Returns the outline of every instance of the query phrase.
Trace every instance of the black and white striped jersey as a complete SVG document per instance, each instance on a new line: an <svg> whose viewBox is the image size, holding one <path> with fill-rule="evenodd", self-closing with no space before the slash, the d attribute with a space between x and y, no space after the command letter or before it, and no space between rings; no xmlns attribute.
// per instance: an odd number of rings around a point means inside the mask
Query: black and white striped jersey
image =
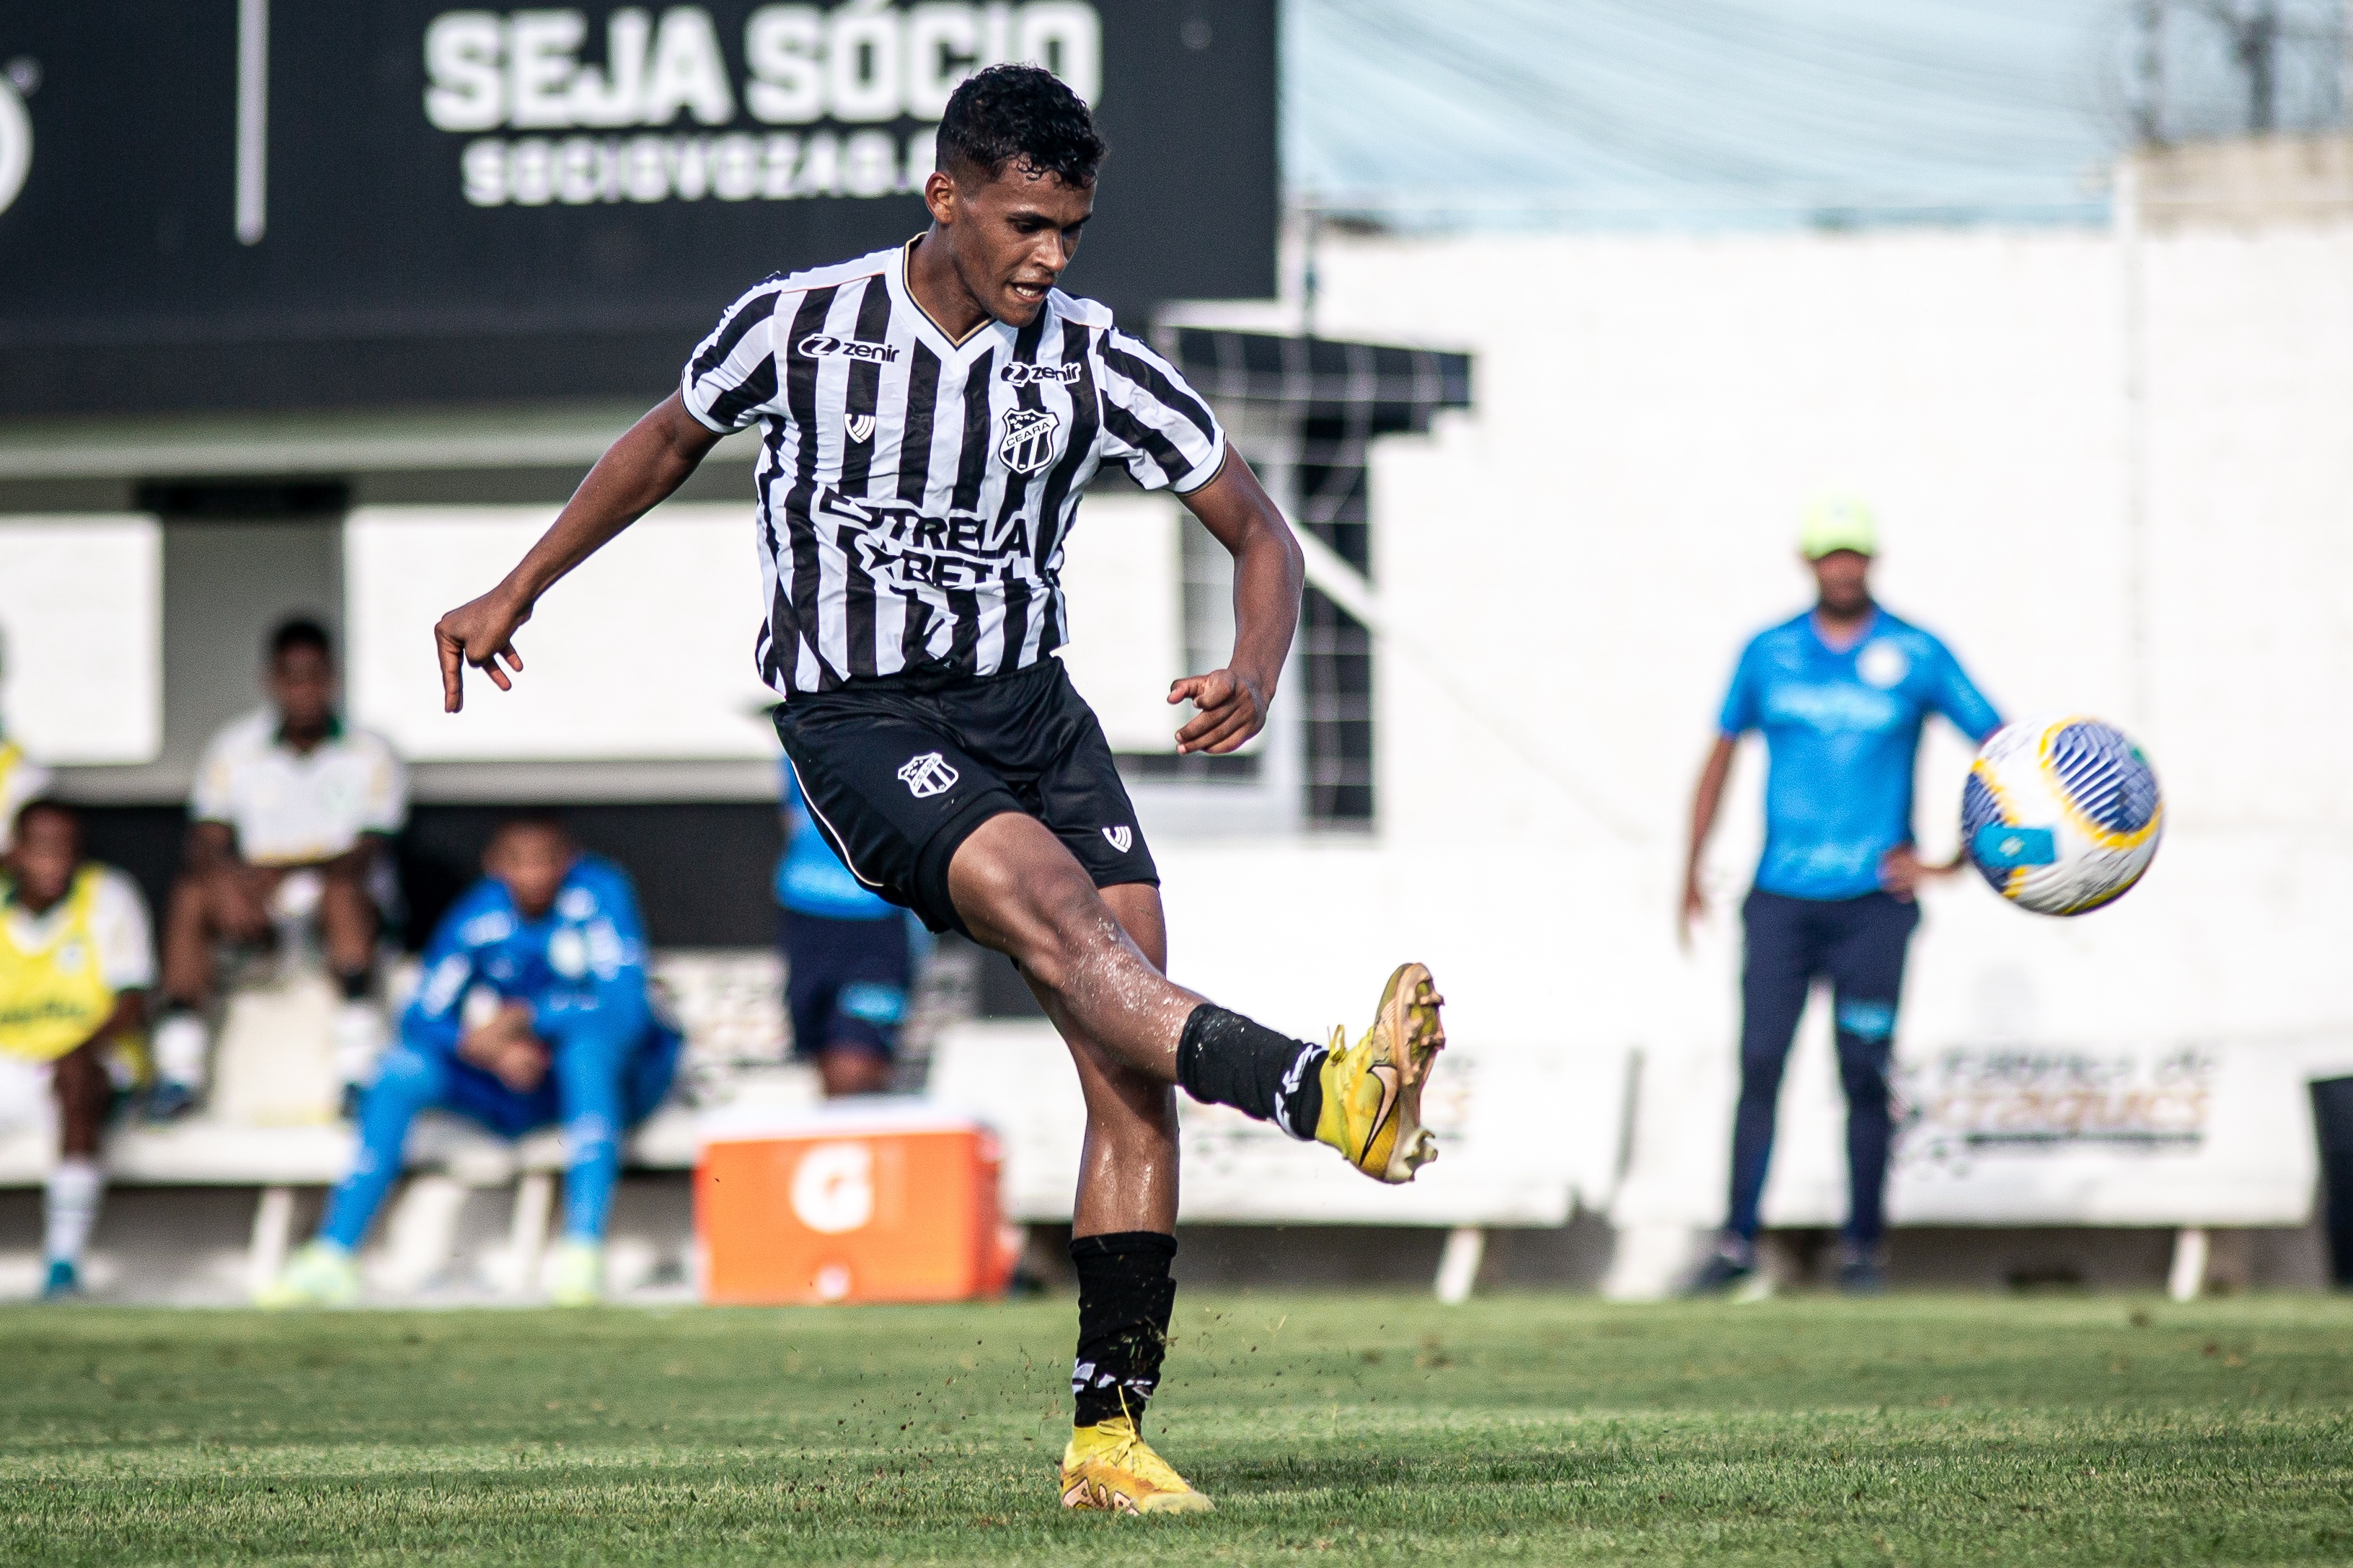
<svg viewBox="0 0 2353 1568"><path fill-rule="evenodd" d="M716 431L762 425L756 522L768 608L756 651L766 683L786 698L908 671L986 677L1029 667L1064 642L1068 629L1058 577L1064 544L1086 485L1105 459L1119 463L1144 487L1188 492L1213 479L1226 454L1225 436L1208 407L1168 363L1115 327L1107 307L1055 290L1029 327L987 322L957 344L912 299L902 247L762 282L732 306L684 369L681 390L689 411Z"/></svg>

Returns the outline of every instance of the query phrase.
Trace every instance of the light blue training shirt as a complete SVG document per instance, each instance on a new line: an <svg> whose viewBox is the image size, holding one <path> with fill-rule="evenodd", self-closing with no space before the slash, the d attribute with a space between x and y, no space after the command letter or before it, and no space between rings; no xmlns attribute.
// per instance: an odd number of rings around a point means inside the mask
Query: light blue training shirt
<svg viewBox="0 0 2353 1568"><path fill-rule="evenodd" d="M815 823L788 758L782 763L782 789L788 839L776 871L774 895L777 904L797 913L841 920L868 921L896 917L902 911L865 887L848 870Z"/></svg>
<svg viewBox="0 0 2353 1568"><path fill-rule="evenodd" d="M1810 610L1757 635L1742 653L1719 719L1726 737L1761 730L1768 750L1765 846L1754 885L1769 893L1816 900L1852 899L1878 889L1880 861L1890 849L1913 841L1914 783L1917 745L1927 713L1940 713L1976 742L1998 729L2002 721L1939 639L1883 610L1875 610L1861 637L1844 651L1832 650L1820 637Z"/></svg>

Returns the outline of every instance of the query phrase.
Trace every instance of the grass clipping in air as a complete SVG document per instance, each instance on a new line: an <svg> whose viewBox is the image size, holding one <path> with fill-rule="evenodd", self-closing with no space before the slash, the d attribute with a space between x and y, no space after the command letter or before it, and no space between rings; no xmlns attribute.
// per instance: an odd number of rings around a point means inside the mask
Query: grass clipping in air
<svg viewBox="0 0 2353 1568"><path fill-rule="evenodd" d="M2258 1563L2353 1559L2353 1303L2320 1298L2216 1303L1928 1298L1634 1309L1560 1297L1499 1298L1452 1310L1401 1296L1214 1297L1184 1292L1151 1439L1219 1505L1212 1516L1148 1521L1062 1513L1051 1480L1068 1421L1069 1304L858 1310L259 1315L79 1309L0 1311L0 1559L14 1563L1088 1563L1272 1562L1329 1551L1353 1562Z"/></svg>

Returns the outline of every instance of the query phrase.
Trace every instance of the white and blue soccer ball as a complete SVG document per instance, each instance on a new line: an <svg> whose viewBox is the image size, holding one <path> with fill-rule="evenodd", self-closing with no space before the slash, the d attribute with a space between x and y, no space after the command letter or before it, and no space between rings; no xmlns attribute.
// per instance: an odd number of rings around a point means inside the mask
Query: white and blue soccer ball
<svg viewBox="0 0 2353 1568"><path fill-rule="evenodd" d="M1983 743L1965 784L1961 807L1962 845L1968 857L1998 893L2026 909L2051 915L2077 915L2112 901L2134 887L2152 861L2163 831L2163 798L2155 773L2140 750L2118 729L2093 718L2067 716L2004 726Z"/></svg>

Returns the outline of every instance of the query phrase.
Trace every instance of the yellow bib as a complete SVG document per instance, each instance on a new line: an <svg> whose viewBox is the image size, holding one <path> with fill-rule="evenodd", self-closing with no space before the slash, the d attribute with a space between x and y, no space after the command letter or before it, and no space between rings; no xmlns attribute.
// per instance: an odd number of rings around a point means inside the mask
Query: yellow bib
<svg viewBox="0 0 2353 1568"><path fill-rule="evenodd" d="M18 947L5 918L0 916L0 1054L38 1061L55 1060L93 1037L112 1012L116 996L103 978L92 922L100 869L88 865L79 871L68 896L69 911L58 932L47 944L29 950Z"/></svg>

